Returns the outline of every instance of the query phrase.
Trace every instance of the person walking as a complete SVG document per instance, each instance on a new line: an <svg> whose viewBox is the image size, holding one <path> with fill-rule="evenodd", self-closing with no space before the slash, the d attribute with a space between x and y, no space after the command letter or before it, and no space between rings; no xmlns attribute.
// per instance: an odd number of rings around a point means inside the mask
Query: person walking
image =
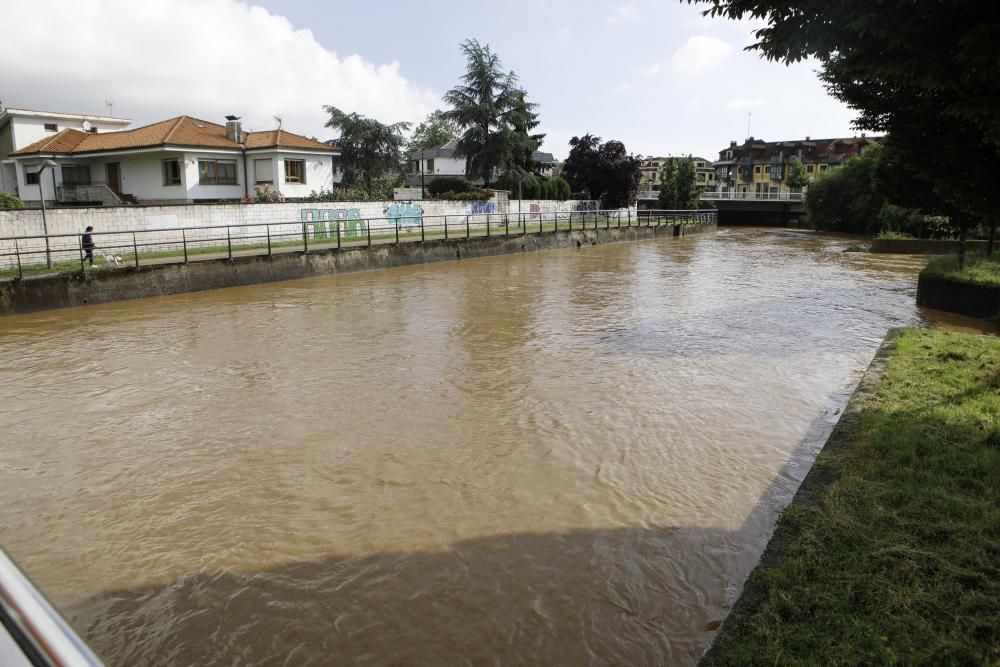
<svg viewBox="0 0 1000 667"><path fill-rule="evenodd" d="M93 252L96 247L92 238L93 227L88 225L82 237L82 248L84 252L84 261L89 259L90 266L93 267L94 261L94 256Z"/></svg>

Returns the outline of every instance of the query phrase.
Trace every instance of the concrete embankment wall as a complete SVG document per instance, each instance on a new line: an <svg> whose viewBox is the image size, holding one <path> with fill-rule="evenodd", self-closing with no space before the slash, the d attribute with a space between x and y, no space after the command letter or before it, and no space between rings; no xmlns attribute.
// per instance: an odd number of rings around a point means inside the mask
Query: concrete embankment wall
<svg viewBox="0 0 1000 667"><path fill-rule="evenodd" d="M983 319L1000 318L1000 286L986 285L947 280L922 274L918 277L917 305Z"/></svg>
<svg viewBox="0 0 1000 667"><path fill-rule="evenodd" d="M596 245L672 236L685 236L716 231L714 221L695 224L548 232L505 237L499 236L375 245L369 248L355 247L305 253L297 252L201 261L185 264L166 264L97 272L88 275L81 272L12 281L0 285L0 315L23 313L52 309L253 284L449 260L588 245Z"/></svg>
<svg viewBox="0 0 1000 667"><path fill-rule="evenodd" d="M957 254L959 249L959 240L904 239L883 239L877 238L872 241L871 252L876 253L941 255ZM967 241L967 252L985 251L989 242L980 240Z"/></svg>

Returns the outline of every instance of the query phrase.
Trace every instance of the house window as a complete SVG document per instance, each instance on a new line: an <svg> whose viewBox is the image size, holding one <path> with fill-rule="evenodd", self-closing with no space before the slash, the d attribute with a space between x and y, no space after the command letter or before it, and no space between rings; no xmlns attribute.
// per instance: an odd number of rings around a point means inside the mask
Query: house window
<svg viewBox="0 0 1000 667"><path fill-rule="evenodd" d="M199 160L199 184L204 185L237 185L236 170L236 161L224 160Z"/></svg>
<svg viewBox="0 0 1000 667"><path fill-rule="evenodd" d="M57 132L58 128L57 124L53 123L45 123L44 126L44 130L50 132Z"/></svg>
<svg viewBox="0 0 1000 667"><path fill-rule="evenodd" d="M168 159L163 161L163 183L165 186L178 185L182 185L181 172L181 164L180 160L175 158L176 159Z"/></svg>
<svg viewBox="0 0 1000 667"><path fill-rule="evenodd" d="M809 163L806 167L807 174L808 173L813 173L814 171L814 165L810 164Z"/></svg>
<svg viewBox="0 0 1000 667"><path fill-rule="evenodd" d="M434 160L435 159L428 159L427 162L427 172L433 174L435 173Z"/></svg>
<svg viewBox="0 0 1000 667"><path fill-rule="evenodd" d="M24 173L25 181L26 185L38 185L40 181L40 171L28 171L26 168Z"/></svg>
<svg viewBox="0 0 1000 667"><path fill-rule="evenodd" d="M304 160L292 160L284 159L285 181L288 183L305 183L305 164Z"/></svg>
<svg viewBox="0 0 1000 667"><path fill-rule="evenodd" d="M255 183L259 185L269 184L273 184L273 172L272 159L267 158L265 159L255 159L254 162Z"/></svg>
<svg viewBox="0 0 1000 667"><path fill-rule="evenodd" d="M758 174L761 173L761 167L759 166L755 166L754 171L754 172Z"/></svg>
<svg viewBox="0 0 1000 667"><path fill-rule="evenodd" d="M823 172L827 171L827 165L820 165L820 171Z"/></svg>
<svg viewBox="0 0 1000 667"><path fill-rule="evenodd" d="M63 184L65 186L87 186L91 185L91 175L89 165L62 165L61 169Z"/></svg>

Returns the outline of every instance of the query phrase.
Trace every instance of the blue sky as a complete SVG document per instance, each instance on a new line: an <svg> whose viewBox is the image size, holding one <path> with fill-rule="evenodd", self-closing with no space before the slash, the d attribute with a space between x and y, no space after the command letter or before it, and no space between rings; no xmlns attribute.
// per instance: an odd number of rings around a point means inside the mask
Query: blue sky
<svg viewBox="0 0 1000 667"><path fill-rule="evenodd" d="M203 0L149 0L140 4L123 0L95 0L70 6L55 0L5 2L4 15L23 28L0 42L0 59L9 64L0 75L0 99L8 106L90 112L104 112L104 99L114 100L114 111L142 125L182 113L217 121L227 113L241 114L253 129L269 129L280 115L284 128L322 138L330 137L320 105L331 104L388 121L418 120L441 104L440 95L457 82L464 65L457 43L468 37L490 44L540 107L542 130L549 135L543 149L565 158L569 137L589 132L624 141L630 151L647 155L696 153L713 160L731 139L744 140L749 112L751 134L770 140L853 135L851 111L825 94L809 62L790 67L767 62L742 50L751 40L751 25L701 17L700 8L668 0L474 3L439 0L432 2L348 2ZM49 58L37 58L38 44L47 42Z"/></svg>

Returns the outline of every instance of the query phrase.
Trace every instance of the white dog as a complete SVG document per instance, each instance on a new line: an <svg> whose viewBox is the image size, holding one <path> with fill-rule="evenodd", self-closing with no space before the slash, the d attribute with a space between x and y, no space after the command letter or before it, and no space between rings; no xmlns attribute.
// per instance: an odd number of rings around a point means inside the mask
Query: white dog
<svg viewBox="0 0 1000 667"><path fill-rule="evenodd" d="M97 249L97 254L102 257L103 257L106 263L116 267L121 265L123 261L121 257L116 255L106 253L103 250Z"/></svg>

